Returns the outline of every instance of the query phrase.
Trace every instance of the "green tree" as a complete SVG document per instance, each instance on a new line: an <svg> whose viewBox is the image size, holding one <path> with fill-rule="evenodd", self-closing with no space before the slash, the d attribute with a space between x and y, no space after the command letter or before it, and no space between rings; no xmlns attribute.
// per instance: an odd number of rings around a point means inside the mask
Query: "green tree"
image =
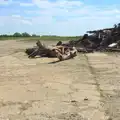
<svg viewBox="0 0 120 120"><path fill-rule="evenodd" d="M19 33L17 32L13 34L13 37L21 37L22 36L21 33Z"/></svg>
<svg viewBox="0 0 120 120"><path fill-rule="evenodd" d="M21 36L26 37L30 37L31 35L26 32L25 32L21 34L23 35Z"/></svg>
<svg viewBox="0 0 120 120"><path fill-rule="evenodd" d="M8 37L8 35L7 34L3 34L2 37Z"/></svg>
<svg viewBox="0 0 120 120"><path fill-rule="evenodd" d="M32 34L32 37L36 37L37 35L36 34Z"/></svg>

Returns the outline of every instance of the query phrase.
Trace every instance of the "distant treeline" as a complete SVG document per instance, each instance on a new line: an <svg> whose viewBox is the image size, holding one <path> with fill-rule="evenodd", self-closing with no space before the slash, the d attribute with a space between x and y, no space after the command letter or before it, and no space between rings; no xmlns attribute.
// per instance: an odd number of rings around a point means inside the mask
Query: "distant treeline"
<svg viewBox="0 0 120 120"><path fill-rule="evenodd" d="M30 34L26 32L22 33L17 32L11 35L5 34L0 35L0 37L39 37L41 35L32 34L31 36Z"/></svg>
<svg viewBox="0 0 120 120"><path fill-rule="evenodd" d="M49 40L47 41L52 40L60 41L73 40L77 40L82 36L63 36L49 35L45 35L39 36L41 35L32 34L32 35L26 32L22 33L17 32L11 35L5 34L0 35L0 40L6 40L10 39L8 40L15 39L22 39L22 38L26 40L38 40L36 39L43 40Z"/></svg>

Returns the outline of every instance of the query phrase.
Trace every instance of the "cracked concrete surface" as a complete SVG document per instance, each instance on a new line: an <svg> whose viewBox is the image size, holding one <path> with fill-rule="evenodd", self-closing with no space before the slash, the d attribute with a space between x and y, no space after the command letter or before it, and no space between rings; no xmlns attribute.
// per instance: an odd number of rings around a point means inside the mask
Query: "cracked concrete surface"
<svg viewBox="0 0 120 120"><path fill-rule="evenodd" d="M91 65L94 70L94 73L96 77L96 80L99 84L100 89L102 98L101 100L104 104L104 107L106 115L109 115L109 120L120 120L120 89L119 85L120 87L120 54L118 53L101 54L96 53L94 54L90 54L88 55L89 61Z"/></svg>
<svg viewBox="0 0 120 120"><path fill-rule="evenodd" d="M50 63L57 60L56 58L46 58L28 59L26 55L24 54L23 50L27 47L32 47L35 43L12 41L1 41L0 48L0 120L108 120L107 116L112 115L108 107L109 105L106 100L106 98L102 98L104 91L111 90L111 95L113 91L112 85L108 87L107 80L106 74L108 74L108 78L114 76L111 76L111 72L118 76L117 69L118 65L115 65L115 62L111 56L104 54L97 53L95 54L79 54L76 58L69 60L53 64ZM111 63L107 63L108 59L109 58L109 62L113 62L113 67ZM108 70L114 67L113 71ZM117 77L113 78L117 81ZM112 98L108 100L112 100ZM119 61L119 59L116 60Z"/></svg>

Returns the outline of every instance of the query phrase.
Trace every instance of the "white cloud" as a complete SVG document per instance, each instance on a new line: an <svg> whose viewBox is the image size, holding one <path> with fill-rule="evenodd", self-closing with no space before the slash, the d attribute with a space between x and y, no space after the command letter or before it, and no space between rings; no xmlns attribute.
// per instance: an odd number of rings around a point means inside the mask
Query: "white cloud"
<svg viewBox="0 0 120 120"><path fill-rule="evenodd" d="M20 6L27 7L33 6L35 4L29 3L20 3Z"/></svg>
<svg viewBox="0 0 120 120"><path fill-rule="evenodd" d="M40 21L40 23L44 23L45 21L52 24L63 23L63 22L67 24L67 23L71 22L70 23L69 25L77 23L78 25L81 21L82 25L85 25L87 23L94 23L91 21L97 20L98 24L92 26L102 26L101 24L107 23L106 22L111 23L111 21L113 21L115 22L119 20L115 20L116 16L119 15L120 11L120 9L115 7L116 6L107 6L103 7L95 6L89 6L77 0L72 1L64 0L59 0L55 2L51 2L47 0L33 0L33 3L40 8L42 8L42 10L34 12L35 13L39 13L42 18L41 20L40 17L36 17L36 21ZM102 23L103 21L105 23ZM63 19L64 17L64 21ZM109 24L105 24L107 25ZM60 20L61 19L63 20ZM101 21L102 19L102 22Z"/></svg>
<svg viewBox="0 0 120 120"><path fill-rule="evenodd" d="M0 0L0 5L8 5L8 4L12 3L12 0Z"/></svg>
<svg viewBox="0 0 120 120"><path fill-rule="evenodd" d="M72 1L68 0L58 0L55 2L51 2L47 0L33 0L33 4L34 4L40 8L49 9L58 9L56 8L60 9L63 8L61 9L66 8L64 9L69 8L69 9L75 7L80 7L83 3L79 1L75 0L74 1L70 0Z"/></svg>
<svg viewBox="0 0 120 120"><path fill-rule="evenodd" d="M17 18L21 18L21 16L19 15L12 15L12 17Z"/></svg>
<svg viewBox="0 0 120 120"><path fill-rule="evenodd" d="M58 0L58 1L53 3L46 0L33 0L34 4L40 8L42 8L43 9L39 11L40 15L42 15L42 19L39 17L33 18L37 21L38 20L38 22L35 23L37 24L40 21L41 24L46 22L47 25L51 28L51 32L53 33L60 34L65 35L63 34L74 35L79 35L85 33L87 30L98 29L106 27L112 27L112 25L120 21L119 12L120 14L120 9L114 6L106 6L102 7L100 6L89 6L81 2L76 0L72 1L64 0Z"/></svg>
<svg viewBox="0 0 120 120"><path fill-rule="evenodd" d="M13 24L17 23L21 24L32 25L32 22L28 19L24 17L22 17L19 15L12 15L12 20L14 20L16 22Z"/></svg>
<svg viewBox="0 0 120 120"><path fill-rule="evenodd" d="M32 3L23 2L10 0L0 0L0 5L3 5L1 6L5 5L16 4L17 5L18 4L23 7L27 7L34 6L34 4Z"/></svg>
<svg viewBox="0 0 120 120"><path fill-rule="evenodd" d="M31 24L33 23L28 20L23 19L23 20L20 21L24 24L31 25L33 25Z"/></svg>
<svg viewBox="0 0 120 120"><path fill-rule="evenodd" d="M18 13L11 15L13 16L0 17L0 23L4 23L16 25L20 25L21 29L24 29L24 25L31 27L32 28L27 31L31 30L32 32L37 31L37 32L46 33L46 34L50 32L54 34L63 35L79 35L84 33L88 30L97 29L107 27L112 27L112 25L120 21L120 17L119 12L120 14L120 8L115 6L90 6L85 4L80 1L76 0L58 0L55 2L51 2L48 0L33 0L32 3L20 3L20 6L30 7L34 5L37 6L37 9L32 9L28 10L24 9L23 10L26 15L26 16L22 14L21 16L17 14Z"/></svg>
<svg viewBox="0 0 120 120"><path fill-rule="evenodd" d="M118 14L120 13L120 9L115 8L117 7L111 6L101 7L93 6L89 6L77 0L70 0L72 1L68 0L58 0L55 2L51 2L48 0L33 0L33 3L40 8L40 11L33 12L45 16L57 16L61 17L59 16L66 17L76 17L76 18L81 16L81 17L85 16L89 17L87 16L102 16L100 17L104 16L105 18L105 16Z"/></svg>
<svg viewBox="0 0 120 120"><path fill-rule="evenodd" d="M9 25L10 25L10 24L14 26L17 25L32 25L32 22L30 20L20 16L21 15L13 15L11 16L0 16L0 23L2 23L2 27L4 24L4 26Z"/></svg>

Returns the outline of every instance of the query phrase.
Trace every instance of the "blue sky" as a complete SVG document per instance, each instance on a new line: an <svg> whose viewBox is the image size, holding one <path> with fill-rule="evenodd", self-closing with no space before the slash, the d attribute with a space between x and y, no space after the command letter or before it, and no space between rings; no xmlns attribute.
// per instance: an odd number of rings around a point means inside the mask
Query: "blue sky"
<svg viewBox="0 0 120 120"><path fill-rule="evenodd" d="M80 35L84 34L87 30L100 29L106 27L112 27L114 23L119 23L120 21L120 0L0 0L0 34L11 34L15 32L29 32L30 34L37 33L35 34L46 35L50 34L55 35L61 35L65 36L72 35L70 36L76 35Z"/></svg>

